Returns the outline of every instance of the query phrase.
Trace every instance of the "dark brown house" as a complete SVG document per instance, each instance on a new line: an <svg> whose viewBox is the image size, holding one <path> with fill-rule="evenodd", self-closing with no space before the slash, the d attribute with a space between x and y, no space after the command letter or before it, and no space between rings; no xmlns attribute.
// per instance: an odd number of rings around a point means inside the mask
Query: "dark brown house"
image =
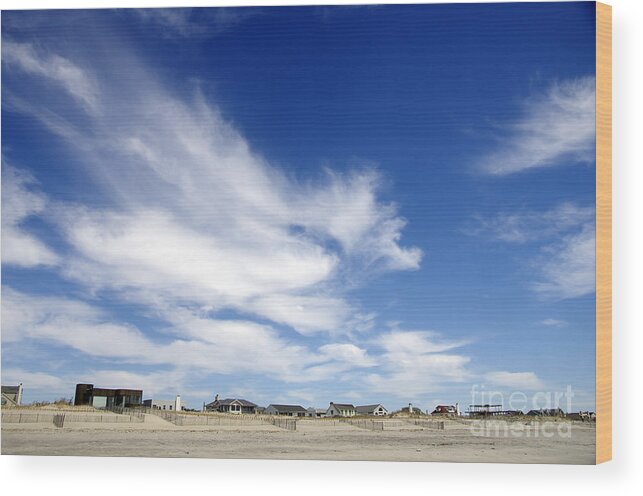
<svg viewBox="0 0 643 496"><path fill-rule="evenodd" d="M74 400L74 405L84 405L93 406L97 408L106 408L123 407L142 406L142 401L143 391L132 389L116 389L96 388L91 384L76 384L76 392Z"/></svg>

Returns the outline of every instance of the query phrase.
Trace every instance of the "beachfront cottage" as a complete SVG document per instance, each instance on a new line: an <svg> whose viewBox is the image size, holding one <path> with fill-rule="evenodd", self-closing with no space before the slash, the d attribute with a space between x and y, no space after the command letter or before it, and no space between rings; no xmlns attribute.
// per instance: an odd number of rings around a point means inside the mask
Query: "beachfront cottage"
<svg viewBox="0 0 643 496"><path fill-rule="evenodd" d="M357 415L359 415L383 416L388 414L388 410L384 406L380 404L374 404L372 405L355 406Z"/></svg>
<svg viewBox="0 0 643 496"><path fill-rule="evenodd" d="M326 412L326 417L351 417L357 414L355 407L351 404L343 404L335 403L331 402L329 407Z"/></svg>
<svg viewBox="0 0 643 496"><path fill-rule="evenodd" d="M307 410L301 406L297 405L287 405L271 404L266 408L264 412L265 414L295 417L303 417L307 416Z"/></svg>
<svg viewBox="0 0 643 496"><path fill-rule="evenodd" d="M322 418L326 416L327 410L328 409L320 408L310 407L306 409L306 417L317 418Z"/></svg>
<svg viewBox="0 0 643 496"><path fill-rule="evenodd" d="M424 413L420 408L409 405L410 406L403 407L397 412L395 413L405 414L420 415L424 415Z"/></svg>
<svg viewBox="0 0 643 496"><path fill-rule="evenodd" d="M431 415L454 416L458 416L458 409L457 405L437 405Z"/></svg>
<svg viewBox="0 0 643 496"><path fill-rule="evenodd" d="M205 406L205 410L209 412L215 412L237 414L255 414L256 412L257 405L244 399L235 399L231 398L220 400L217 395L214 401L206 405Z"/></svg>
<svg viewBox="0 0 643 496"><path fill-rule="evenodd" d="M308 417L317 418L321 418L326 416L327 409L310 407L310 408L307 409L307 413L306 416Z"/></svg>

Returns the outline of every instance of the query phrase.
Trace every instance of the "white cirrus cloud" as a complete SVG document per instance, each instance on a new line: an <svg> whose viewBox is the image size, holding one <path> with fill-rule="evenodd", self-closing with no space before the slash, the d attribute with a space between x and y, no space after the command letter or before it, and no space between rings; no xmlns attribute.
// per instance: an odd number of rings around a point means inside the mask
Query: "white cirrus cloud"
<svg viewBox="0 0 643 496"><path fill-rule="evenodd" d="M305 335L320 332L345 332L367 328L358 307L345 301L343 280L357 281L365 272L418 269L423 253L418 247L401 247L401 233L406 223L395 205L377 200L381 177L375 170L364 168L343 173L327 171L320 180L295 180L254 152L244 137L197 91L192 100L181 99L164 89L136 59L120 54L119 63L125 67L127 90L106 78L92 94L103 111L89 116L82 126L42 109L47 107L47 100L31 105L14 105L13 109L33 116L64 140L84 167L77 171L99 184L100 208L58 203L50 207L49 217L72 250L61 263L63 274L93 291L114 290L124 298L148 305L172 301L217 311L231 309L250 318L260 318L288 326ZM35 48L21 45L12 59L43 63ZM100 68L82 71L100 75Z"/></svg>
<svg viewBox="0 0 643 496"><path fill-rule="evenodd" d="M541 240L558 236L580 226L593 221L595 217L595 208L580 206L573 202L564 202L548 210L525 210L509 212L502 212L492 217L477 216L475 222L466 230L466 234L490 236L502 241L522 244Z"/></svg>
<svg viewBox="0 0 643 496"><path fill-rule="evenodd" d="M252 9L216 8L141 8L132 10L141 20L161 28L165 38L200 38L213 36L226 31L253 14Z"/></svg>
<svg viewBox="0 0 643 496"><path fill-rule="evenodd" d="M548 210L532 210L508 213L504 212L490 218L477 217L474 226L464 230L467 234L490 237L507 243L527 245L532 245L538 249L537 255L530 257L524 264L530 268L534 275L529 287L546 298L576 298L595 292L595 209L591 207L584 207L571 202L566 202Z"/></svg>
<svg viewBox="0 0 643 496"><path fill-rule="evenodd" d="M214 373L221 374L243 373L260 374L290 382L308 382L324 379L339 372L373 366L375 363L362 348L350 343L328 343L315 350L303 345L291 343L270 326L250 321L213 319L180 307L167 308L161 316L168 322L164 332L170 339L158 341L146 335L133 325L119 322L107 312L82 301L64 298L29 295L3 285L2 292L2 315L3 343L17 343L27 340L35 340L67 347L91 356L121 364L160 365L176 372L197 371L202 374Z"/></svg>
<svg viewBox="0 0 643 496"><path fill-rule="evenodd" d="M24 267L34 267L44 265L56 265L59 261L58 255L24 227L24 222L33 216L37 216L43 213L47 207L47 197L33 189L35 180L29 173L17 169L6 163L3 156L2 180L2 263Z"/></svg>
<svg viewBox="0 0 643 496"><path fill-rule="evenodd" d="M467 356L450 352L468 343L463 341L453 342L441 340L436 333L424 331L410 331L396 330L377 337L376 344L384 351L378 358L379 363L377 372L367 375L365 379L366 388L374 392L386 393L397 397L416 400L426 394L441 390L445 384L462 382L472 377L472 373L466 367L471 358Z"/></svg>
<svg viewBox="0 0 643 496"><path fill-rule="evenodd" d="M543 325L550 327L562 327L567 325L567 323L565 320L550 318L549 318L542 320L540 323Z"/></svg>
<svg viewBox="0 0 643 496"><path fill-rule="evenodd" d="M485 374L485 379L494 385L512 388L516 390L521 390L536 391L545 389L545 385L542 380L538 378L534 372L519 372L495 371Z"/></svg>
<svg viewBox="0 0 643 496"><path fill-rule="evenodd" d="M346 280L354 284L366 273L419 269L423 252L417 247L402 247L401 236L407 221L399 215L397 205L379 200L381 174L368 167L340 173L327 170L308 179L294 178L256 153L237 129L197 91L191 99L177 97L151 76L151 72L131 56L116 52L125 79L116 81L91 62L80 64L77 57L63 57L30 45L10 43L5 61L31 76L50 79L89 110L81 124L63 108L50 107L48 95L35 94L30 102L8 94L10 109L33 117L67 145L77 174L95 188L97 202L54 201L17 183L32 206L14 205L7 209L7 225L17 228L26 216L41 215L61 239L65 250L49 259L61 275L83 288L100 303L103 292L127 304L139 305L162 322L163 339L90 303L71 298L31 295L3 286L3 340L15 347L30 341L67 347L113 368L107 376L90 369L91 381L115 383L129 378L113 369L134 365L152 367L179 379L188 373L257 375L291 383L315 382L376 367L384 358L391 382L396 380L394 359L372 355L367 349L348 341L353 332L364 332L374 327L374 316L346 297ZM469 359L428 354L454 346L449 344L424 342L424 370L440 360L458 368ZM139 373L136 378L151 386L159 377ZM398 352L391 342L383 342L391 357ZM309 340L314 333L324 333L322 339Z"/></svg>
<svg viewBox="0 0 643 496"><path fill-rule="evenodd" d="M35 372L19 368L2 368L2 379L4 384L17 384L21 383L31 391L44 392L52 392L68 397L70 392L73 391L72 386L73 382L64 378L54 375L42 372Z"/></svg>
<svg viewBox="0 0 643 496"><path fill-rule="evenodd" d="M93 113L97 112L99 107L98 90L96 82L85 71L68 59L54 53L50 53L29 43L21 43L2 38L2 63L15 67L32 75L40 77L59 85L88 111Z"/></svg>
<svg viewBox="0 0 643 496"><path fill-rule="evenodd" d="M594 164L595 136L595 78L590 76L553 83L544 94L533 97L524 103L522 115L519 119L506 127L499 141L497 150L483 158L480 163L481 168L486 174L505 175L532 169L579 162Z"/></svg>
<svg viewBox="0 0 643 496"><path fill-rule="evenodd" d="M547 297L560 298L572 298L579 297L594 293L596 288L595 274L596 270L596 245L595 226L587 223L580 232L566 236L559 242L545 247L537 263L541 266L542 276L540 280L533 283L534 290Z"/></svg>
<svg viewBox="0 0 643 496"><path fill-rule="evenodd" d="M318 351L334 360L341 361L352 364L359 367L370 367L376 365L377 362L372 358L368 356L366 350L362 349L355 345L350 343L332 343L321 346Z"/></svg>

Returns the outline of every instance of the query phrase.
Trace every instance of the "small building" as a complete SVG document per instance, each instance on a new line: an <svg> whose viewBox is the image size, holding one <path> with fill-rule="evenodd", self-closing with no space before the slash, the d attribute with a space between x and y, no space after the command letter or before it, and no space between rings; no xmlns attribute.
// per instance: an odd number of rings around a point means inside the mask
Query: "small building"
<svg viewBox="0 0 643 496"><path fill-rule="evenodd" d="M345 404L335 403L331 402L328 409L326 411L326 417L350 417L354 416L358 413L355 408L352 404Z"/></svg>
<svg viewBox="0 0 643 496"><path fill-rule="evenodd" d="M388 414L388 410L381 404L374 404L372 405L364 405L355 407L358 416L359 415L384 416Z"/></svg>
<svg viewBox="0 0 643 496"><path fill-rule="evenodd" d="M502 415L512 417L520 416L524 416L524 412L521 410L506 410L502 412Z"/></svg>
<svg viewBox="0 0 643 496"><path fill-rule="evenodd" d="M568 413L566 416L567 419L587 422L591 422L596 420L595 412L585 411L579 411L581 412Z"/></svg>
<svg viewBox="0 0 643 496"><path fill-rule="evenodd" d="M303 417L307 416L307 410L301 406L297 405L290 405L270 404L264 411L265 414L271 415L275 415L295 417Z"/></svg>
<svg viewBox="0 0 643 496"><path fill-rule="evenodd" d="M219 399L217 394L214 401L205 405L205 411L236 414L255 414L257 405L247 400L230 398L226 399Z"/></svg>
<svg viewBox="0 0 643 496"><path fill-rule="evenodd" d="M21 382L18 386L1 386L1 406L20 406L22 403L23 386Z"/></svg>
<svg viewBox="0 0 643 496"><path fill-rule="evenodd" d="M458 416L458 409L456 405L437 405L431 414L433 415L452 416Z"/></svg>
<svg viewBox="0 0 643 496"><path fill-rule="evenodd" d="M98 408L131 407L142 406L142 401L143 391L132 389L116 389L96 388L91 384L77 384L74 402L75 406L86 405Z"/></svg>
<svg viewBox="0 0 643 496"><path fill-rule="evenodd" d="M564 417L565 415L562 409L558 408L554 408L550 409L531 410L526 414L529 416L558 417Z"/></svg>
<svg viewBox="0 0 643 496"><path fill-rule="evenodd" d="M424 413L419 407L415 407L410 404L408 405L410 406L403 407L396 413L411 415L424 415Z"/></svg>
<svg viewBox="0 0 643 496"><path fill-rule="evenodd" d="M184 410L182 405L180 396L178 394L174 400L160 400L148 399L143 401L143 405L148 408L160 410L176 411L180 411Z"/></svg>
<svg viewBox="0 0 643 496"><path fill-rule="evenodd" d="M307 412L306 416L308 417L315 418L321 418L326 416L327 409L321 409L313 407L311 407L306 410Z"/></svg>

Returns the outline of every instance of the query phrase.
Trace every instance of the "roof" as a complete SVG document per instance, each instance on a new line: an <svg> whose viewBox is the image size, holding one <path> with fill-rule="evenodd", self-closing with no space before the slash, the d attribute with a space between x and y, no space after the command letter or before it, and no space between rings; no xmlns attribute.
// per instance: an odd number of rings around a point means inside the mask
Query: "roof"
<svg viewBox="0 0 643 496"><path fill-rule="evenodd" d="M356 406L355 409L356 409L358 413L368 413L373 411L379 407L381 406L381 407L385 409L382 404L374 404L372 405L368 405Z"/></svg>
<svg viewBox="0 0 643 496"><path fill-rule="evenodd" d="M400 409L401 412L408 412L410 411L411 413L416 411L421 413L422 411L419 407L413 406L412 405L411 410L409 410L409 406L405 406Z"/></svg>
<svg viewBox="0 0 643 496"><path fill-rule="evenodd" d="M143 390L138 389L108 388L99 388L93 387L90 393L94 396L143 396Z"/></svg>
<svg viewBox="0 0 643 496"><path fill-rule="evenodd" d="M13 394L17 395L19 393L20 387L21 386L1 386L1 392L4 394Z"/></svg>
<svg viewBox="0 0 643 496"><path fill-rule="evenodd" d="M330 405L335 407L339 409L350 410L355 410L355 407L351 404L345 404L335 403L331 402Z"/></svg>
<svg viewBox="0 0 643 496"><path fill-rule="evenodd" d="M272 404L267 407L269 408L273 408L277 410L277 411L289 413L302 412L308 411L301 406L299 405L284 405Z"/></svg>
<svg viewBox="0 0 643 496"><path fill-rule="evenodd" d="M235 402L240 404L244 407L257 407L257 405L249 401L242 399L227 398L222 400L216 400L206 405L207 406L226 406L231 404Z"/></svg>
<svg viewBox="0 0 643 496"><path fill-rule="evenodd" d="M530 410L527 414L527 415L534 416L553 416L564 415L564 413L562 409L558 408L554 408L550 409Z"/></svg>

